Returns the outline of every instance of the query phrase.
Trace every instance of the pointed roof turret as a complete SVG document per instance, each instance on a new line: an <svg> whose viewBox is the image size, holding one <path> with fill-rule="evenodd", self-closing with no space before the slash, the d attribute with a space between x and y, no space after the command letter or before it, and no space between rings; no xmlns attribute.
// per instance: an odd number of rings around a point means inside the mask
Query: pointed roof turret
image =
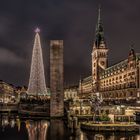
<svg viewBox="0 0 140 140"><path fill-rule="evenodd" d="M97 26L98 24L98 27L101 22L101 6L99 4L98 15L98 21Z"/></svg>
<svg viewBox="0 0 140 140"><path fill-rule="evenodd" d="M98 48L99 48L101 44L105 44L104 34L104 30L101 18L101 8L99 5L98 14L98 19L96 27L95 40L95 47Z"/></svg>
<svg viewBox="0 0 140 140"><path fill-rule="evenodd" d="M132 44L130 49L128 59L129 61L137 59L136 58L136 53L135 55L134 45Z"/></svg>

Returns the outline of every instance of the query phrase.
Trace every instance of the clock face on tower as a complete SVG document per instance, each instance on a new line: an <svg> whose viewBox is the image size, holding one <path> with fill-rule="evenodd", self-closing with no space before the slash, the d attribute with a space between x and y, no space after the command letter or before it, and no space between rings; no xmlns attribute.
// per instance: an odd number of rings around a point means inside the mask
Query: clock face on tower
<svg viewBox="0 0 140 140"><path fill-rule="evenodd" d="M105 61L104 60L100 60L98 65L103 69L105 69Z"/></svg>
<svg viewBox="0 0 140 140"><path fill-rule="evenodd" d="M105 63L104 61L103 61L101 61L101 65L103 65L104 67Z"/></svg>

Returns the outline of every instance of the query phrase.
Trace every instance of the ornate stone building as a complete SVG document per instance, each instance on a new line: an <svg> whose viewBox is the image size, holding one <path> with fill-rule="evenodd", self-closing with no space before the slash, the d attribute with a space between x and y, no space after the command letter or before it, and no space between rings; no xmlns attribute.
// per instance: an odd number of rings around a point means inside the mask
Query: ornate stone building
<svg viewBox="0 0 140 140"><path fill-rule="evenodd" d="M16 98L15 87L12 85L5 82L1 80L0 81L0 103L14 103L16 99L14 98Z"/></svg>
<svg viewBox="0 0 140 140"><path fill-rule="evenodd" d="M74 99L72 100L78 99L78 86L71 86L64 89L64 100L65 100Z"/></svg>
<svg viewBox="0 0 140 140"><path fill-rule="evenodd" d="M116 100L123 101L127 101L139 99L137 98L140 97L139 88L140 90L140 54L136 53L135 53L134 49L130 49L128 56L125 60L119 62L114 65L108 67L108 50L105 39L104 34L104 30L100 15L100 8L99 11L97 26L96 29L95 40L93 45L92 56L92 75L83 79L82 82L80 79L79 86L79 91L82 97L88 96L92 93L100 93L100 94L105 101L111 101L109 100L116 101Z"/></svg>
<svg viewBox="0 0 140 140"><path fill-rule="evenodd" d="M70 103L69 108L70 114L75 115L91 115L91 106L89 102L89 101L78 100L72 103Z"/></svg>

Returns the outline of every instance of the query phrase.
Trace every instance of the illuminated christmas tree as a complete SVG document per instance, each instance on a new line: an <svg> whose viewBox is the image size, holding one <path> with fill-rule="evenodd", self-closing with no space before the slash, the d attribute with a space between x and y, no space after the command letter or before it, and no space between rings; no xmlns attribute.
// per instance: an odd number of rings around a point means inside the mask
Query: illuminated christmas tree
<svg viewBox="0 0 140 140"><path fill-rule="evenodd" d="M44 66L43 61L42 50L40 41L40 37L39 35L40 29L38 28L34 31L36 32L34 44L32 54L32 60L31 65L30 76L28 88L27 92L29 96L30 95L37 96L37 97L42 95L46 95L47 93L45 78L44 71Z"/></svg>

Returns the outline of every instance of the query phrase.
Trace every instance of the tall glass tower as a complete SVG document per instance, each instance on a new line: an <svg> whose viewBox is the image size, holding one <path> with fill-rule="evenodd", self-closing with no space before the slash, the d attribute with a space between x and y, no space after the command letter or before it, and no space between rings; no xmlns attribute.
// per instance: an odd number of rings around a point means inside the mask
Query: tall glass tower
<svg viewBox="0 0 140 140"><path fill-rule="evenodd" d="M40 37L39 32L40 34L40 30L38 27L35 31L36 35L35 34L35 38L32 54L32 60L31 64L30 77L29 82L28 89L27 91L28 95L36 96L36 97L44 95L48 94L47 93L46 84L45 80L44 67L43 61L42 50L40 41Z"/></svg>

